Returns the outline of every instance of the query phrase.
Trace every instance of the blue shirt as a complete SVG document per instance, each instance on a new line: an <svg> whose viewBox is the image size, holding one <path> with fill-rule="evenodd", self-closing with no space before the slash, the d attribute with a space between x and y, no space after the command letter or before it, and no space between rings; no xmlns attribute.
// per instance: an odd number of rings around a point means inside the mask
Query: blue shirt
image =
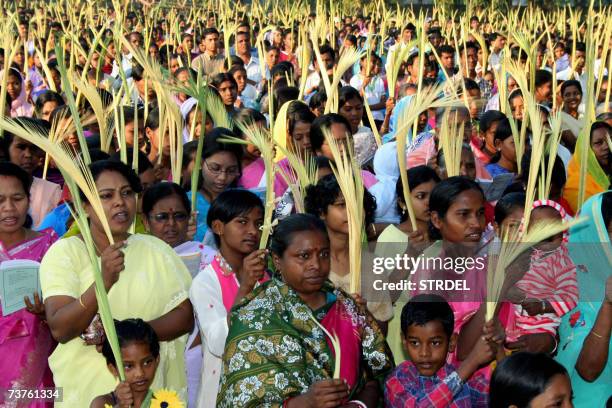
<svg viewBox="0 0 612 408"><path fill-rule="evenodd" d="M66 233L68 228L67 225L68 222L71 217L71 214L67 204L66 203L62 203L50 212L42 221L37 229L39 232L47 228L52 228L59 237L62 237Z"/></svg>

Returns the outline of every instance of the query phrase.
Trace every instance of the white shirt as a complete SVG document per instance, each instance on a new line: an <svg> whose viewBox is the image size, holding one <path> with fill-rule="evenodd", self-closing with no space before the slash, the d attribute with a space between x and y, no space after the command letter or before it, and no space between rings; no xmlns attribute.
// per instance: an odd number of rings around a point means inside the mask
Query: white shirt
<svg viewBox="0 0 612 408"><path fill-rule="evenodd" d="M381 98L386 95L385 85L381 77L376 75L364 89L365 98L368 104L371 105L377 104L381 102ZM361 90L364 79L360 73L351 78L349 85L358 90ZM384 121L385 109L378 110L372 110L372 115L374 120Z"/></svg>
<svg viewBox="0 0 612 408"><path fill-rule="evenodd" d="M201 336L203 358L201 374L201 380L198 394L197 407L204 408L215 408L223 362L222 361L226 338L229 331L227 320L227 312L223 302L221 286L213 267L208 264L193 280L190 292L190 300L193 306Z"/></svg>
<svg viewBox="0 0 612 408"><path fill-rule="evenodd" d="M489 58L489 64L492 68L493 70L498 71L501 67L502 56L503 50L502 51L501 49L499 53L495 53L492 49Z"/></svg>
<svg viewBox="0 0 612 408"><path fill-rule="evenodd" d="M249 62L245 64L245 68L247 73L247 78L252 81L258 84L262 81L262 76L260 68L258 58L251 56Z"/></svg>

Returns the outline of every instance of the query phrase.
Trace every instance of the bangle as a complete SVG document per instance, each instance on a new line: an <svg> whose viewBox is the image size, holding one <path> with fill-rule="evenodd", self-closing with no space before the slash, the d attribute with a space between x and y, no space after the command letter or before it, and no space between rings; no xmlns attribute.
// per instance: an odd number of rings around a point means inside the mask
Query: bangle
<svg viewBox="0 0 612 408"><path fill-rule="evenodd" d="M376 236L377 231L376 230L375 225L373 222L371 225L374 237L375 236Z"/></svg>
<svg viewBox="0 0 612 408"><path fill-rule="evenodd" d="M84 308L86 308L86 307L83 302L82 299L82 294L81 294L78 299L79 299L79 301L80 305Z"/></svg>
<svg viewBox="0 0 612 408"><path fill-rule="evenodd" d="M599 334L593 330L591 330L590 333L591 334L600 339L604 339L604 337L605 336L603 336ZM605 338L609 337L607 336L605 337Z"/></svg>
<svg viewBox="0 0 612 408"><path fill-rule="evenodd" d="M362 408L367 408L367 405L361 401L357 400L351 400L350 399L349 404L355 405Z"/></svg>
<svg viewBox="0 0 612 408"><path fill-rule="evenodd" d="M289 401L294 398L292 397L291 397L287 399L283 402L282 407L282 408L286 408L289 407Z"/></svg>
<svg viewBox="0 0 612 408"><path fill-rule="evenodd" d="M546 305L545 300L543 300L541 301L542 307L542 313L545 313Z"/></svg>

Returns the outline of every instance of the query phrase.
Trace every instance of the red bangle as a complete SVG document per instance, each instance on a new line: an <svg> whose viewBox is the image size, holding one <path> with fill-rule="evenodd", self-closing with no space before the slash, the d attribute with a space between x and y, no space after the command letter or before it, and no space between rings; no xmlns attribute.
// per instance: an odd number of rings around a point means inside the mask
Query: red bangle
<svg viewBox="0 0 612 408"><path fill-rule="evenodd" d="M293 397L289 397L291 398L286 399L283 403L282 407L284 408L288 408L289 404L289 401L294 398Z"/></svg>

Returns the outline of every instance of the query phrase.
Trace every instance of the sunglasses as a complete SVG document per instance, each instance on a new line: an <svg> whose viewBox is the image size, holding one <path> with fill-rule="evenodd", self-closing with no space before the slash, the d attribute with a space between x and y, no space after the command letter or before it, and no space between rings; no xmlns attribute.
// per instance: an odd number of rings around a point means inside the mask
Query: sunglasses
<svg viewBox="0 0 612 408"><path fill-rule="evenodd" d="M189 216L186 212L175 212L171 213L165 212L160 212L162 213L153 214L151 217L153 220L159 223L164 223L168 222L172 218L176 222L183 222L187 220Z"/></svg>

